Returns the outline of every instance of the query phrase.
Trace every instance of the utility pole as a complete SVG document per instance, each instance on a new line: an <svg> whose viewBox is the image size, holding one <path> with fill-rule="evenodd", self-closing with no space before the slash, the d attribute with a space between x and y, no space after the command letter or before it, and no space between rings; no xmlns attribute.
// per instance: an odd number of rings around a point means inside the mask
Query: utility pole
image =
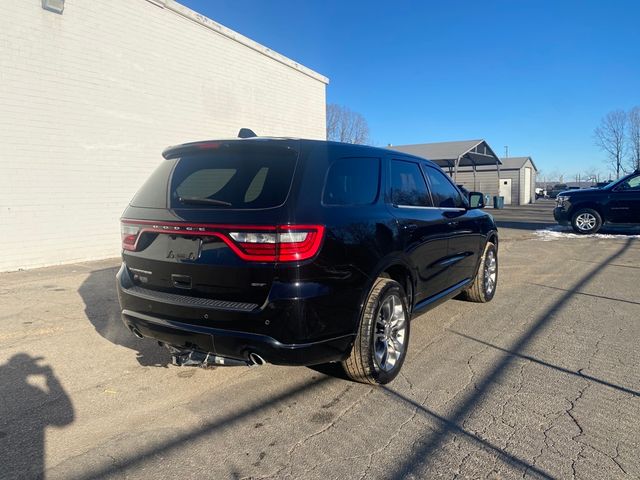
<svg viewBox="0 0 640 480"><path fill-rule="evenodd" d="M509 158L508 146L504 146L505 152L505 158Z"/></svg>

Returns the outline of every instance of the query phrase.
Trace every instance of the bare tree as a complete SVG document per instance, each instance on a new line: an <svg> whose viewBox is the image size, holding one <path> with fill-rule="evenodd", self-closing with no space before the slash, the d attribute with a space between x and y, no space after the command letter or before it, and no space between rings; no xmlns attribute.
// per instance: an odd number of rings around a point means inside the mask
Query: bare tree
<svg viewBox="0 0 640 480"><path fill-rule="evenodd" d="M600 180L600 173L598 169L592 166L589 166L584 172L585 181L588 181L594 183L594 184L599 182Z"/></svg>
<svg viewBox="0 0 640 480"><path fill-rule="evenodd" d="M601 121L600 125L594 131L594 137L596 145L608 155L608 163L616 173L616 178L620 177L621 170L624 171L623 162L626 149L626 142L627 114L622 110L616 110L608 113Z"/></svg>
<svg viewBox="0 0 640 480"><path fill-rule="evenodd" d="M359 113L353 111L343 106L335 104L327 104L327 140L356 144L369 144L369 127L365 118Z"/></svg>
<svg viewBox="0 0 640 480"><path fill-rule="evenodd" d="M628 136L629 146L631 156L630 159L630 165L632 170L636 169L640 170L640 106L635 106L628 112L628 125L629 123Z"/></svg>

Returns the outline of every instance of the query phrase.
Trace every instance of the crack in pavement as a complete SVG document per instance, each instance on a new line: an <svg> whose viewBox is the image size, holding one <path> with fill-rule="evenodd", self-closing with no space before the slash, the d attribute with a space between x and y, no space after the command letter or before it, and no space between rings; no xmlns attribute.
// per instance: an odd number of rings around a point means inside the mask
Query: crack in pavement
<svg viewBox="0 0 640 480"><path fill-rule="evenodd" d="M292 476L293 464L293 455L298 448L313 438L323 433L336 425L337 422L357 406L376 389L372 386L369 390L343 410L333 419L327 424L320 429L308 435L294 444L287 452L288 459L286 464L275 472L264 476L256 477L251 477L249 478L263 479L261 480L277 477L289 468L288 476ZM312 470L318 466L311 468Z"/></svg>

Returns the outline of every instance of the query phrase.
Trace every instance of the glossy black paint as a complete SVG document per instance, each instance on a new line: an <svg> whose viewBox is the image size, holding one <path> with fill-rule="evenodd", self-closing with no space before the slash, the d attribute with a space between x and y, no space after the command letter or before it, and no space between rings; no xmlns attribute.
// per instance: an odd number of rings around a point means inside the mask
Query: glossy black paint
<svg viewBox="0 0 640 480"><path fill-rule="evenodd" d="M624 189L625 182L632 181L640 177L640 171L639 170L601 188L562 191L558 195L558 199L565 198L562 202L558 201L554 211L554 218L559 224L567 225L571 223L574 213L583 208L590 208L596 210L602 218L603 222L623 224L640 224L640 189Z"/></svg>
<svg viewBox="0 0 640 480"><path fill-rule="evenodd" d="M231 358L245 359L254 351L272 364L309 365L345 359L348 355L358 327L362 306L376 278L384 273L403 284L412 310L429 308L457 294L473 280L485 244L490 237L497 245L497 229L491 216L481 210L468 208L396 207L389 202L388 164L393 158L436 166L427 160L378 148L319 141L262 138L227 141L286 146L300 152L288 199L279 207L260 210L236 210L229 208L176 209L127 207L122 218L138 220L253 225L319 224L326 228L323 244L314 259L299 263L263 263L243 261L223 242L213 238L203 238L201 257L190 260L166 257L169 235L159 234L141 251L123 251L123 264L117 276L118 293L125 324L142 334L179 347L210 351ZM378 158L382 167L378 195L370 206L330 206L322 204L324 181L329 165L335 161L347 161L354 157ZM178 294L194 300L193 305L140 296L132 289L134 285L161 294ZM202 298L256 305L251 310L214 308L196 304ZM196 143L170 148L163 154L168 157L190 152L202 144ZM191 277L191 288L175 284L175 278ZM158 178L159 188L167 188L167 179Z"/></svg>

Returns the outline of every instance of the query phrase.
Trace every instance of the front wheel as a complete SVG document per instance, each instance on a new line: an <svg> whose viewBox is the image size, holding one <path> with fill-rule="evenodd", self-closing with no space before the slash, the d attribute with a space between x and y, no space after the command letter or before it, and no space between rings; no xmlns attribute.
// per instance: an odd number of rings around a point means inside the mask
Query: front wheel
<svg viewBox="0 0 640 480"><path fill-rule="evenodd" d="M485 303L491 301L494 296L497 287L498 273L498 261L497 248L495 244L491 242L487 242L484 252L476 273L474 281L471 285L464 293L464 298L470 301L480 303Z"/></svg>
<svg viewBox="0 0 640 480"><path fill-rule="evenodd" d="M352 380L364 383L377 384L385 384L393 380L399 372L405 359L409 340L410 324L405 292L399 282L386 278L378 278L369 294L364 306L359 328L350 356L342 364L345 372Z"/></svg>
<svg viewBox="0 0 640 480"><path fill-rule="evenodd" d="M583 208L574 213L572 220L572 227L575 232L581 234L594 234L598 232L602 225L602 219L599 213L595 210L588 208Z"/></svg>

